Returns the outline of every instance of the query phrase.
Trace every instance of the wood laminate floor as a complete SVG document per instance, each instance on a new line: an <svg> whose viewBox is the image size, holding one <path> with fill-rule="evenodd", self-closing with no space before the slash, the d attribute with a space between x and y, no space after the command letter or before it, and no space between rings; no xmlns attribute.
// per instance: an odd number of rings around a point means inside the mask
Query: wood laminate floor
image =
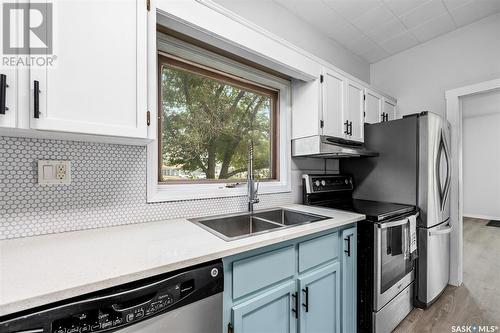
<svg viewBox="0 0 500 333"><path fill-rule="evenodd" d="M487 220L464 218L464 224L463 228L464 242L463 254L464 258L464 283L459 287L448 286L442 296L428 310L414 309L392 333L443 333L452 332L452 325L491 325L500 327L500 228L486 226Z"/></svg>

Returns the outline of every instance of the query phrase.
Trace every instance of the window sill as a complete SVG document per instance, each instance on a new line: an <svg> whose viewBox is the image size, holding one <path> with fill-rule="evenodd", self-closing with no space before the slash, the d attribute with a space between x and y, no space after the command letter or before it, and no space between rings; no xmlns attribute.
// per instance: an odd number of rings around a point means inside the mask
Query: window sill
<svg viewBox="0 0 500 333"><path fill-rule="evenodd" d="M247 192L246 183L234 188L227 188L224 183L217 183L215 184L202 184L162 185L158 184L155 191L152 193L148 193L148 203L173 201L190 200L231 197L240 196L246 196ZM281 182L268 182L259 184L259 194L266 194L291 192L291 187L289 182L285 183Z"/></svg>

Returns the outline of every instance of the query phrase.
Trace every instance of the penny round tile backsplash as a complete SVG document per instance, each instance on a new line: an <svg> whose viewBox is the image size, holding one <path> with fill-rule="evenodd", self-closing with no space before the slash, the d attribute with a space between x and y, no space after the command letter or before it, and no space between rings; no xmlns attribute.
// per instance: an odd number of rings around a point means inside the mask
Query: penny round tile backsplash
<svg viewBox="0 0 500 333"><path fill-rule="evenodd" d="M0 137L0 239L27 237L46 234L163 220L182 217L192 217L242 211L247 208L247 196L157 203L146 203L146 147L53 140L22 138ZM71 160L71 185L39 185L37 181L38 160ZM292 203L293 199L292 193L260 195L259 209Z"/></svg>

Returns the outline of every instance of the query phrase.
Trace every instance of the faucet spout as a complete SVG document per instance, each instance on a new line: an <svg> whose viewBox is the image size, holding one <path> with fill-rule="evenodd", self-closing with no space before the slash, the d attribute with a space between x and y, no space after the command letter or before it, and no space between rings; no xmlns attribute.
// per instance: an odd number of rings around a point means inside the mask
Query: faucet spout
<svg viewBox="0 0 500 333"><path fill-rule="evenodd" d="M258 194L259 183L256 184L254 179L253 168L253 142L254 141L250 140L248 150L248 162L247 179L248 211L253 214L254 208L254 204L259 203Z"/></svg>

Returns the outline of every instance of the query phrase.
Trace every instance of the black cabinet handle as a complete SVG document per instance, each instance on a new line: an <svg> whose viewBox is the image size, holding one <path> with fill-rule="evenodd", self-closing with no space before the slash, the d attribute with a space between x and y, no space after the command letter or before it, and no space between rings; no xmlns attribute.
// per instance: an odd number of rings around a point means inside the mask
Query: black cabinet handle
<svg viewBox="0 0 500 333"><path fill-rule="evenodd" d="M347 241L347 250L344 250L344 251L347 255L348 256L350 257L351 255L351 236L346 236L348 237L343 240L346 241Z"/></svg>
<svg viewBox="0 0 500 333"><path fill-rule="evenodd" d="M34 118L39 118L40 114L39 103L39 96L40 92L39 87L39 81L35 80L34 83Z"/></svg>
<svg viewBox="0 0 500 333"><path fill-rule="evenodd" d="M305 295L305 303L302 303L302 307L303 305L305 309L305 312L308 312L309 308L309 291L308 287L305 287L302 291Z"/></svg>
<svg viewBox="0 0 500 333"><path fill-rule="evenodd" d="M348 132L350 133L348 133L351 137L352 135L352 121L350 121L348 127Z"/></svg>
<svg viewBox="0 0 500 333"><path fill-rule="evenodd" d="M6 107L6 88L10 87L7 84L7 76L4 74L0 74L0 114L4 115L5 113L8 109L8 107Z"/></svg>
<svg viewBox="0 0 500 333"><path fill-rule="evenodd" d="M294 299L294 307L292 308L292 312L293 312L296 319L298 318L298 293L296 292L292 294L292 298Z"/></svg>
<svg viewBox="0 0 500 333"><path fill-rule="evenodd" d="M345 134L349 135L349 122L347 119L344 123L345 128L344 133Z"/></svg>

